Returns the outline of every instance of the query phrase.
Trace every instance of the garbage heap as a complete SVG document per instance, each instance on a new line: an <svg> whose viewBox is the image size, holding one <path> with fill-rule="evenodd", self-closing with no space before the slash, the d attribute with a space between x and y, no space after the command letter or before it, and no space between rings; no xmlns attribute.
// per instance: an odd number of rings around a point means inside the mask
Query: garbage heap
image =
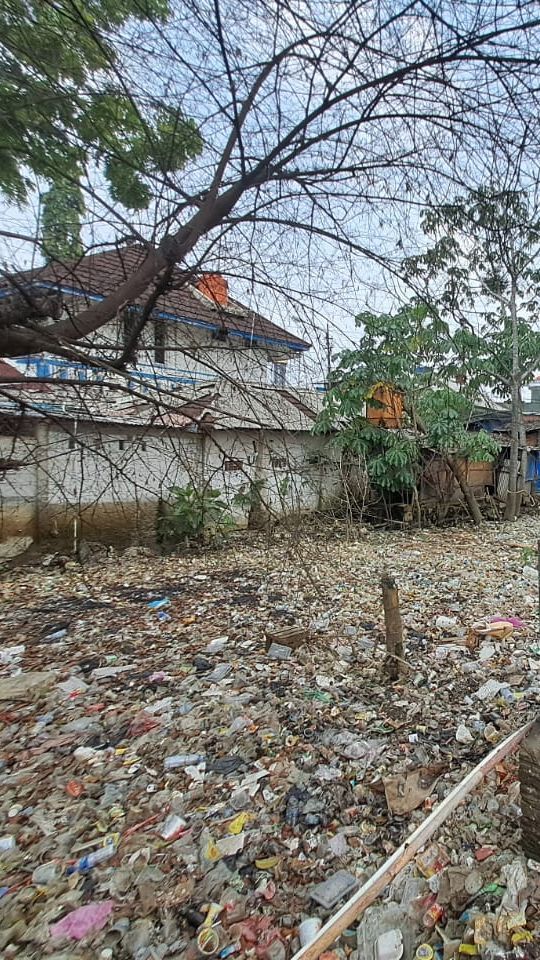
<svg viewBox="0 0 540 960"><path fill-rule="evenodd" d="M160 558L133 550L84 567L60 557L4 574L0 653L0 949L4 957L159 959L207 956L285 960L316 935L318 928L388 857L433 808L498 741L538 711L540 651L534 624L535 594L520 553L540 525L531 519L501 528L392 534L363 531L356 541L327 530L298 541L237 540L226 549L197 556ZM489 958L538 956L540 876L533 861L525 862L519 847L519 783L514 759L499 766L352 929L346 930L327 956L365 960L479 956ZM386 680L379 574L390 562L399 585L406 636L406 670L395 684Z"/></svg>

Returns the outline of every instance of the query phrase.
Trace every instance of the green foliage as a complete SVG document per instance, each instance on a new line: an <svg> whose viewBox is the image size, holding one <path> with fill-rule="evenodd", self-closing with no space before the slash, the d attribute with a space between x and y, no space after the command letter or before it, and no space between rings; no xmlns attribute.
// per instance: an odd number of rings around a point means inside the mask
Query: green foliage
<svg viewBox="0 0 540 960"><path fill-rule="evenodd" d="M0 127L0 190L10 199L21 204L27 200L33 183L28 174L58 187L75 186L80 176L96 165L107 181L112 197L131 209L147 208L152 196L152 175L175 172L202 149L202 141L195 125L176 108L146 104L142 110L118 82L119 55L116 40L137 23L164 21L170 12L167 0L57 0L5 0L0 8L0 100L2 104L2 123Z"/></svg>
<svg viewBox="0 0 540 960"><path fill-rule="evenodd" d="M80 189L77 185L65 184L53 184L49 190L42 196L42 229L43 247L47 260L53 259L62 260L75 259L83 255L83 248L80 238L81 224L84 211L84 203Z"/></svg>
<svg viewBox="0 0 540 960"><path fill-rule="evenodd" d="M447 386L436 387L419 393L417 397L416 408L420 419L426 430L426 446L442 454L456 455L478 461L492 461L497 454L499 447L496 441L484 430L474 432L467 430L466 426L472 412L472 405L466 394L458 393Z"/></svg>
<svg viewBox="0 0 540 960"><path fill-rule="evenodd" d="M248 483L243 485L234 496L232 502L241 509L249 511L260 504L262 500L262 491L265 485L265 480L262 478L252 480Z"/></svg>
<svg viewBox="0 0 540 960"><path fill-rule="evenodd" d="M207 487L200 490L191 485L183 488L175 486L171 488L169 501L165 506L164 513L159 522L159 531L163 541L168 544L187 542L209 541L225 533L234 526L227 504L222 498L220 491Z"/></svg>
<svg viewBox="0 0 540 960"><path fill-rule="evenodd" d="M337 430L335 443L351 459L361 458L372 486L396 493L416 487L421 469L422 449L428 448L444 456L468 457L475 460L492 460L499 447L485 431L471 432L466 429L473 409L473 394L467 387L458 392L447 385L456 363L449 326L423 304L413 304L392 315L360 314L355 322L363 329L357 349L344 351L333 374L322 412L316 424L316 432L323 433ZM373 385L383 382L403 391L405 401L403 428L390 430L368 421L364 413L366 402L375 407L379 404L371 396Z"/></svg>
<svg viewBox="0 0 540 960"><path fill-rule="evenodd" d="M400 430L392 431L370 424L367 420L363 422L357 420L352 431L344 430L338 437L339 444L348 454L352 453L364 460L369 480L374 487L387 491L396 492L414 488L418 478L420 449L416 438Z"/></svg>
<svg viewBox="0 0 540 960"><path fill-rule="evenodd" d="M288 494L291 487L291 478L287 475L280 479L277 483L277 490L279 495L282 502L286 499Z"/></svg>
<svg viewBox="0 0 540 960"><path fill-rule="evenodd" d="M524 547L520 554L520 564L523 565L536 566L538 563L538 555L537 551L533 548L529 547Z"/></svg>
<svg viewBox="0 0 540 960"><path fill-rule="evenodd" d="M407 260L405 264L409 277L428 291L440 317L455 322L451 342L453 358L447 372L461 371L472 392L487 386L503 399L510 396L512 361L512 337L509 300L511 283L515 284L518 300L519 366L523 382L535 370L540 354L540 332L530 326L540 310L540 275L537 262L540 233L540 219L524 191L502 191L495 187L484 187L452 202L424 210L422 227L432 243L424 254Z"/></svg>

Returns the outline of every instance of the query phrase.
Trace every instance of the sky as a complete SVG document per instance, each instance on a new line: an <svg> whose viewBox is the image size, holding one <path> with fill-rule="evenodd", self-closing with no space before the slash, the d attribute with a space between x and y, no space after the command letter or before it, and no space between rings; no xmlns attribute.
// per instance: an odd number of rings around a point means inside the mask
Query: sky
<svg viewBox="0 0 540 960"><path fill-rule="evenodd" d="M221 271L229 278L232 294L279 324L300 333L315 344L306 374L320 380L326 360L327 327L334 352L358 339L353 317L364 310L390 311L404 302L409 294L395 272L403 255L422 249L423 238L418 224L419 208L430 197L447 198L465 185L484 178L491 165L480 146L488 132L473 104L490 102L493 126L507 122L503 100L496 104L486 65L477 71L467 62L458 69L448 65L443 76L427 68L422 83L386 84L380 102L370 88L356 100L334 106L324 122L329 126L342 123L356 112L367 117L351 135L324 137L288 168L297 169L302 177L264 186L257 195L238 204L246 221L199 250L206 269ZM192 193L206 187L230 134L234 94L240 104L264 59L274 47L297 40L316 24L339 18L350 5L296 1L294 17L284 4L221 0L223 46L216 43L210 16L214 8L203 0L172 0L173 17L167 27L129 28L115 38L123 80L146 116L161 103L175 103L198 122L206 145L201 158L173 177L178 192L164 190L155 208L133 218L116 204L117 219L99 202L104 193L103 176L90 163L88 183L95 195L88 208L84 234L85 243L108 242L125 232L126 215L146 237L153 237L158 222L174 231L187 214L176 210L182 190ZM325 53L324 70L317 61L321 41L315 41L264 83L246 122L242 144L236 145L224 175L224 187L237 175L243 161L263 154L337 83L346 87L403 66L410 58L421 57L441 36L453 42L450 30L435 23L420 3L412 7L401 0L367 0L333 37ZM466 27L475 19L489 23L494 11L511 25L518 11L509 1L453 4L439 0L433 6L448 23ZM34 236L39 212L39 185L25 210L5 203L0 211L3 230ZM5 269L35 265L35 246L5 237L0 243L0 261ZM306 181L310 164L331 166L333 156L337 167L350 161L358 172L345 179ZM354 250L337 244L319 233L329 229L352 241ZM270 197L283 222L277 225L263 222ZM318 120L306 133L321 133ZM250 211L258 222L253 236ZM453 116L459 116L461 140ZM391 269L383 269L377 260L385 260ZM371 36L363 47L357 38ZM289 217L297 227L286 227Z"/></svg>

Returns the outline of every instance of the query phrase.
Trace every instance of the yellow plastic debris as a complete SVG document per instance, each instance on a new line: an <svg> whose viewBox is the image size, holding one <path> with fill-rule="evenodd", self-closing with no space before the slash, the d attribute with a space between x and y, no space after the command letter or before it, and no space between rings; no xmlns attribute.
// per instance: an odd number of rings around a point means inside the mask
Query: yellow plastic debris
<svg viewBox="0 0 540 960"><path fill-rule="evenodd" d="M528 930L524 929L516 929L512 935L511 940L512 944L516 945L520 943L525 943L532 942L534 938L532 933Z"/></svg>
<svg viewBox="0 0 540 960"><path fill-rule="evenodd" d="M255 860L255 865L258 869L265 870L272 870L279 864L280 858L276 856Z"/></svg>
<svg viewBox="0 0 540 960"><path fill-rule="evenodd" d="M254 820L254 816L252 814L243 812L241 813L231 821L228 827L228 831L230 834L237 835L241 833L248 822Z"/></svg>
<svg viewBox="0 0 540 960"><path fill-rule="evenodd" d="M204 859L211 862L215 862L221 859L221 854L218 847L213 839L209 839L208 843L204 847L203 855Z"/></svg>

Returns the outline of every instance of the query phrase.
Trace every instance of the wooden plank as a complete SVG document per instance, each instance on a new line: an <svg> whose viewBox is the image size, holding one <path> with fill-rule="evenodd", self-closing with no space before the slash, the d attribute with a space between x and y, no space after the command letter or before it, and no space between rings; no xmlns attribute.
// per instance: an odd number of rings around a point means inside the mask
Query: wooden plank
<svg viewBox="0 0 540 960"><path fill-rule="evenodd" d="M520 750L519 767L519 778L521 789L521 847L526 857L536 860L540 860L540 836L539 832L540 816L540 721L537 720L526 738Z"/></svg>
<svg viewBox="0 0 540 960"><path fill-rule="evenodd" d="M532 726L531 721L509 736L492 750L448 795L433 811L429 816L373 875L321 929L314 940L301 949L294 955L293 960L316 960L340 935L382 892L389 883L413 858L463 800L501 760L514 752Z"/></svg>

